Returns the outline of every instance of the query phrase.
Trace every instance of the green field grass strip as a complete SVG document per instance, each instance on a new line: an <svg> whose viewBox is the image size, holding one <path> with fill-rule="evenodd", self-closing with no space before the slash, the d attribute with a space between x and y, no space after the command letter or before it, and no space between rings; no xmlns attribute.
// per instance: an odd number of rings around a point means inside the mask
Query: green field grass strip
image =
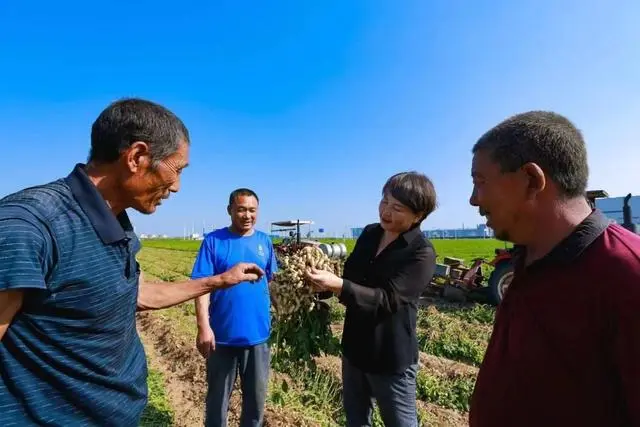
<svg viewBox="0 0 640 427"><path fill-rule="evenodd" d="M189 276L185 275L183 271L179 270L171 265L164 262L151 259L140 258L139 261L142 271L146 273L150 273L155 276L160 278L163 281L172 282L188 280Z"/></svg>
<svg viewBox="0 0 640 427"><path fill-rule="evenodd" d="M456 378L450 378L438 376L426 371L419 371L417 377L417 395L418 399L433 403L441 407L455 410L465 412L469 410L469 402L475 383L475 379L462 377Z"/></svg>
<svg viewBox="0 0 640 427"><path fill-rule="evenodd" d="M459 319L466 322L474 324L478 324L493 325L495 318L495 307L484 304L477 304L470 307L461 307L452 305L452 306L444 308L439 306L437 309L441 314Z"/></svg>
<svg viewBox="0 0 640 427"><path fill-rule="evenodd" d="M188 277L181 272L176 270L172 263L163 262L163 261L155 259L146 253L141 251L141 253L137 259L143 272L152 274L152 275L157 277L164 281L170 282L174 281L183 280Z"/></svg>
<svg viewBox="0 0 640 427"><path fill-rule="evenodd" d="M165 392L164 380L162 374L156 370L150 369L147 380L149 397L147 406L144 411L139 426L142 427L168 427L174 425L174 414L167 396Z"/></svg>
<svg viewBox="0 0 640 427"><path fill-rule="evenodd" d="M197 252L201 245L202 241L193 240L173 239L144 239L142 242L142 247L145 248L168 249L171 250L191 252Z"/></svg>
<svg viewBox="0 0 640 427"><path fill-rule="evenodd" d="M467 263L476 258L484 258L489 259L493 257L496 249L511 247L512 245L493 239L432 239L431 241L434 246L439 260L446 256L463 259ZM197 240L169 239L146 239L142 241L143 248L151 248L180 251L193 253L197 252L202 242ZM350 253L355 245L355 239L350 239L315 238L313 239L326 243L337 242L344 243ZM273 239L275 243L282 239Z"/></svg>
<svg viewBox="0 0 640 427"><path fill-rule="evenodd" d="M440 313L433 306L419 311L418 338L420 349L426 353L470 364L476 366L480 365L484 356L492 328L491 325L476 323L469 323L458 318Z"/></svg>
<svg viewBox="0 0 640 427"><path fill-rule="evenodd" d="M505 248L504 242L493 239L433 239L431 241L434 246L439 262L444 256L462 259L466 263L471 263L473 259L479 258L492 259L495 254L495 249ZM511 245L506 245L507 248Z"/></svg>
<svg viewBox="0 0 640 427"><path fill-rule="evenodd" d="M150 278L149 280L152 280L151 277L154 277L161 281L166 282L175 282L186 279L184 278L186 277L179 273L174 272L174 271L153 265L146 262L140 262L142 270L146 277L148 274Z"/></svg>
<svg viewBox="0 0 640 427"><path fill-rule="evenodd" d="M194 261L194 256L173 250L146 248L141 250L137 258L142 266L147 265L151 265L157 268L166 269L177 273L185 277L190 277Z"/></svg>
<svg viewBox="0 0 640 427"><path fill-rule="evenodd" d="M170 239L145 239L142 243L143 247L148 248L166 249L189 252L197 252L199 249L202 241L196 240ZM323 243L344 243L348 251L352 250L355 244L355 239L345 239L339 238L335 239L329 238L315 238L313 239ZM283 239L272 239L272 243L279 243Z"/></svg>

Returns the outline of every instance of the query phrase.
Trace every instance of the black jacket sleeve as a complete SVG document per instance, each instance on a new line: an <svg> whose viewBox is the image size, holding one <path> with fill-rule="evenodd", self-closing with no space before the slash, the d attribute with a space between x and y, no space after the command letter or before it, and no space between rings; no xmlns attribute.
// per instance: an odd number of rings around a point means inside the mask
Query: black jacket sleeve
<svg viewBox="0 0 640 427"><path fill-rule="evenodd" d="M398 270L390 279L382 283L375 283L376 287L368 287L359 285L347 279L343 279L343 288L340 295L340 301L349 307L363 312L367 312L379 317L395 313L400 305L408 302L417 299L431 280L435 272L436 255L432 246L427 245L419 248Z"/></svg>

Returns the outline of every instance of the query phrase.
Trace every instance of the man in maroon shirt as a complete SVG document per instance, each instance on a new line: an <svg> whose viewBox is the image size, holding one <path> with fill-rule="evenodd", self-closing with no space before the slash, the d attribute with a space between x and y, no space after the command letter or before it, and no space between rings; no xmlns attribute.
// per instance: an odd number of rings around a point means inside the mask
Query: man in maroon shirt
<svg viewBox="0 0 640 427"><path fill-rule="evenodd" d="M506 120L484 134L474 146L472 172L474 187L470 202L479 209L499 239L517 244L514 278L497 312L494 328L477 380L471 403L470 427L540 427L561 426L596 427L640 426L640 237L617 225L611 224L599 210L592 210L585 198L588 175L586 148L581 134L569 120L555 113L535 111L517 115Z"/></svg>

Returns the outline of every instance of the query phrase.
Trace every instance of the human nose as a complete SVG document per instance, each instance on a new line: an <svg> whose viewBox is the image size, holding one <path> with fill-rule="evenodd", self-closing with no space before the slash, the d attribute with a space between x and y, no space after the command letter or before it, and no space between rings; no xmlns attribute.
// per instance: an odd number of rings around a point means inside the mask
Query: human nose
<svg viewBox="0 0 640 427"><path fill-rule="evenodd" d="M472 206L476 207L478 206L477 195L477 190L475 186L474 186L470 197L469 202Z"/></svg>
<svg viewBox="0 0 640 427"><path fill-rule="evenodd" d="M177 176L177 178L175 180L169 188L170 191L174 193L177 193L180 189L180 176Z"/></svg>

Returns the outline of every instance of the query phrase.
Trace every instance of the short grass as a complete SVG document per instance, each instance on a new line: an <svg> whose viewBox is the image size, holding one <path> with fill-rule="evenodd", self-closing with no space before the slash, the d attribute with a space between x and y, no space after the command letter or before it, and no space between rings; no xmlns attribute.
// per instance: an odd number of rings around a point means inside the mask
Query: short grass
<svg viewBox="0 0 640 427"><path fill-rule="evenodd" d="M174 414L169 401L165 392L164 384L164 380L160 372L150 369L147 380L149 393L148 402L147 406L144 411L139 426L142 427L168 427L174 425Z"/></svg>
<svg viewBox="0 0 640 427"><path fill-rule="evenodd" d="M441 313L433 306L426 309L420 309L418 321L418 338L420 349L426 353L469 364L475 366L479 366L483 359L492 329L490 324L473 321L469 322L454 316Z"/></svg>
<svg viewBox="0 0 640 427"><path fill-rule="evenodd" d="M510 247L510 245L495 239L435 239L431 241L435 248L439 260L446 256L460 258L466 262L470 262L476 258L482 258L489 259L493 257L495 253L495 249ZM195 240L171 239L147 239L143 241L143 246L149 248L166 249L178 251L192 252L194 257L202 242ZM355 239L330 239L322 238L318 241L327 242L340 242L344 243L350 253L355 245Z"/></svg>

